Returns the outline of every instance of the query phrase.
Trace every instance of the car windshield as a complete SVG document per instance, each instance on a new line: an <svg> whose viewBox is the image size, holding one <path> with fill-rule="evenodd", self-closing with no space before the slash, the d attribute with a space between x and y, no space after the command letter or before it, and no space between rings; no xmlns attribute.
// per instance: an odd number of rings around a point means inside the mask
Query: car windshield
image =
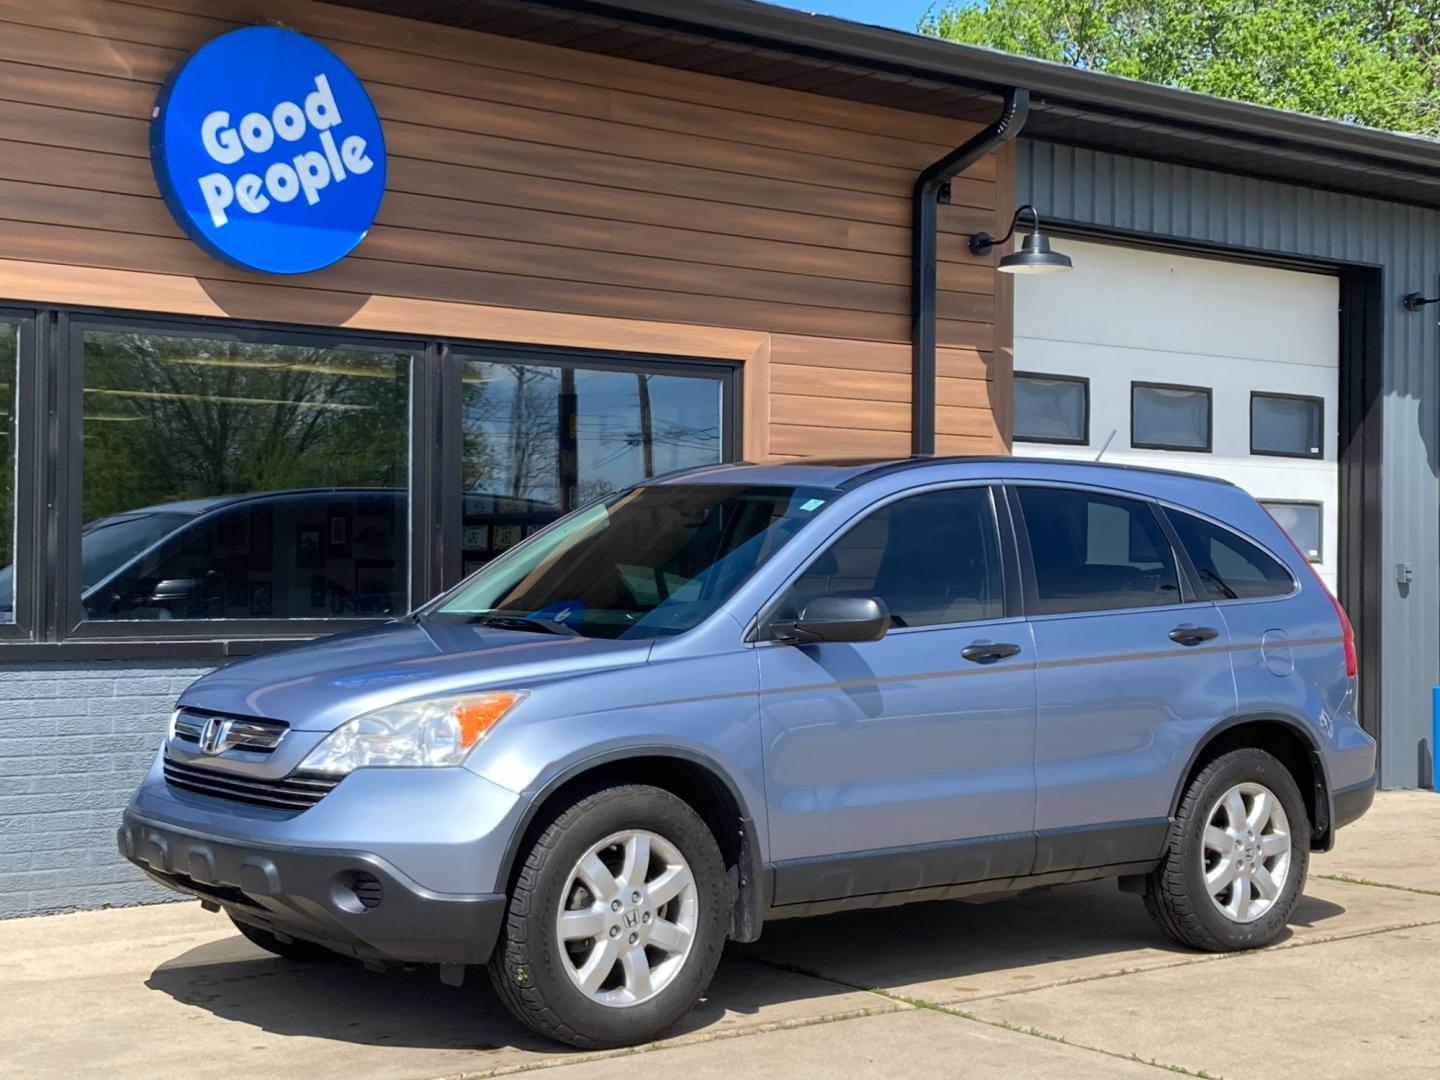
<svg viewBox="0 0 1440 1080"><path fill-rule="evenodd" d="M663 484L632 489L567 517L532 541L493 562L423 612L421 618L491 625L534 632L618 639L647 639L684 633L710 615L821 508L837 496L834 490L807 487Z"/></svg>

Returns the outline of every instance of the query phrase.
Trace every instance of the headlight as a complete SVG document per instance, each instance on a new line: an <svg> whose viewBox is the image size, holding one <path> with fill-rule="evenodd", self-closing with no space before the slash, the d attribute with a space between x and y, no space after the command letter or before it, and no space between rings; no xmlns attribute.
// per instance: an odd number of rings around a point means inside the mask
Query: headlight
<svg viewBox="0 0 1440 1080"><path fill-rule="evenodd" d="M386 707L357 717L340 726L311 751L299 767L300 771L342 776L358 768L372 766L458 766L488 731L528 694L524 691L494 691L450 697L422 699Z"/></svg>

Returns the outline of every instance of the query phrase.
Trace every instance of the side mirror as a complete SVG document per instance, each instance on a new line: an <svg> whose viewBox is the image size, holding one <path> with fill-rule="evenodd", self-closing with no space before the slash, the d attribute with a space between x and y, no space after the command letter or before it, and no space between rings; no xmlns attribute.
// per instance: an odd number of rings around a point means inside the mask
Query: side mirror
<svg viewBox="0 0 1440 1080"><path fill-rule="evenodd" d="M853 643L875 641L884 637L890 626L889 612L883 602L875 598L850 596L821 596L807 603L800 616L788 629L788 637L800 644L826 642L849 642Z"/></svg>

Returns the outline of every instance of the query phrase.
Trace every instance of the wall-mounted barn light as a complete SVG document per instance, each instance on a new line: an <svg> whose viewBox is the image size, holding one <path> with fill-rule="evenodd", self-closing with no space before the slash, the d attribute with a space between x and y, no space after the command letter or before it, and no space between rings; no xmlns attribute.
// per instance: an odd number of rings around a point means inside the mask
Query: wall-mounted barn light
<svg viewBox="0 0 1440 1080"><path fill-rule="evenodd" d="M1419 311L1424 306L1431 304L1440 303L1440 297L1432 298L1424 298L1421 292L1412 292L1402 297L1402 305L1406 311L1411 312Z"/></svg>
<svg viewBox="0 0 1440 1080"><path fill-rule="evenodd" d="M1040 219L1034 207L1027 204L1016 210L1007 233L998 240L983 232L973 235L969 242L970 251L978 257L988 255L994 246L1008 242L1013 236L1022 215L1029 214L1033 222L1032 230L1022 243L1020 250L1000 257L997 267L997 271L1014 274L1034 274L1063 272L1072 269L1071 258L1051 249L1049 239L1040 229Z"/></svg>

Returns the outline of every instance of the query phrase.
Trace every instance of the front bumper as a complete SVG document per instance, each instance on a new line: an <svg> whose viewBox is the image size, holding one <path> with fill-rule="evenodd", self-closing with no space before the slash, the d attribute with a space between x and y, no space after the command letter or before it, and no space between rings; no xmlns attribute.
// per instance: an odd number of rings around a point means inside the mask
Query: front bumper
<svg viewBox="0 0 1440 1080"><path fill-rule="evenodd" d="M223 907L237 919L294 938L310 941L361 959L408 963L478 964L488 961L498 936L505 907L504 894L437 893L424 888L379 855L363 851L246 843L193 831L147 817L127 809L117 839L120 852L162 885Z"/></svg>

